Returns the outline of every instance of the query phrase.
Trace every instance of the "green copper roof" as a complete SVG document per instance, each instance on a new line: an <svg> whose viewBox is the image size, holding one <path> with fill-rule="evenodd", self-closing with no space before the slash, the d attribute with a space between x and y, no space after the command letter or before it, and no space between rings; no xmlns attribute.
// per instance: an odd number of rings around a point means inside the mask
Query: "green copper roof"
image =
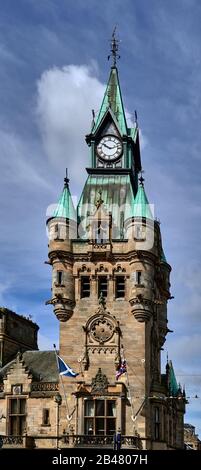
<svg viewBox="0 0 201 470"><path fill-rule="evenodd" d="M81 238L88 238L88 227L90 223L90 217L95 215L97 208L97 201L102 200L101 209L106 213L112 213L112 238L118 239L122 238L124 221L132 216L132 211L134 196L130 179L130 175L107 175L103 174L101 175L89 175L81 196L78 206L78 215L82 225L83 230L83 234Z"/></svg>
<svg viewBox="0 0 201 470"><path fill-rule="evenodd" d="M127 134L127 127L125 114L124 109L119 81L117 68L112 66L109 79L105 93L100 110L92 131L93 133L98 129L99 125L106 113L110 108L115 117L121 133L125 135Z"/></svg>
<svg viewBox="0 0 201 470"><path fill-rule="evenodd" d="M153 216L151 210L145 191L143 185L139 185L137 193L134 201L133 208L133 212L132 216L135 217L142 217L153 220Z"/></svg>
<svg viewBox="0 0 201 470"><path fill-rule="evenodd" d="M168 362L169 370L169 391L170 395L175 396L177 396L177 394L179 390L179 386L178 386L174 371L172 363L172 361L170 361Z"/></svg>
<svg viewBox="0 0 201 470"><path fill-rule="evenodd" d="M76 221L76 214L73 203L68 185L69 184L65 184L62 192L57 206L53 214L53 217L61 217Z"/></svg>
<svg viewBox="0 0 201 470"><path fill-rule="evenodd" d="M137 126L133 128L128 128L128 135L132 137L132 138L135 143L137 138L138 132L138 128Z"/></svg>

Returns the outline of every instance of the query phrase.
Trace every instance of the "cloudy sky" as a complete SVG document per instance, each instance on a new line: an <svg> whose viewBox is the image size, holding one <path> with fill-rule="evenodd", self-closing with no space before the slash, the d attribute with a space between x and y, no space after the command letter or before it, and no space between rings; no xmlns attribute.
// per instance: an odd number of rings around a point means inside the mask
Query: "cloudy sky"
<svg viewBox="0 0 201 470"><path fill-rule="evenodd" d="M1 233L0 304L24 315L31 315L40 326L40 348L52 348L52 342L58 342L58 324L50 306L45 306L45 301L50 298L51 271L44 262L47 258L47 241L45 223L49 205L55 204L62 189L65 166L69 168L72 195L79 197L86 175L85 168L89 163L89 153L83 137L90 129L92 108L98 111L109 73L107 57L109 50L109 41L114 25L118 25L120 48L119 74L125 106L130 115L137 109L142 136L142 161L145 172L145 186L149 201L155 205L155 213L160 220L165 254L173 269L171 279L171 293L175 298L169 302L169 328L174 330L165 343L163 358L168 354L173 361L178 380L185 385L189 402L186 420L194 424L201 436L201 398L195 399L195 395L201 396L201 308L201 245L200 241L201 221L200 191L201 173L200 151L201 145L201 2L197 0L110 0L8 0L1 2L0 31L0 209Z"/></svg>

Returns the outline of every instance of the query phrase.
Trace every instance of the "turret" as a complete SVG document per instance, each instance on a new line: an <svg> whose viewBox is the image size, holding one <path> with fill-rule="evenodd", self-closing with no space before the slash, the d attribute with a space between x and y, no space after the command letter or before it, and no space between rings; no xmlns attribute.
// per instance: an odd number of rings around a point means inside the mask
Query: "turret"
<svg viewBox="0 0 201 470"><path fill-rule="evenodd" d="M140 322L149 321L153 313L154 295L153 291L154 267L155 236L153 215L144 189L143 180L141 176L140 182L133 206L131 217L126 220L125 226L126 234L130 248L134 250L136 254L135 255L130 262L131 269L130 282L130 303L133 315Z"/></svg>
<svg viewBox="0 0 201 470"><path fill-rule="evenodd" d="M49 262L52 266L52 298L45 303L54 305L54 313L60 321L67 321L72 315L75 303L75 295L72 259L72 239L76 238L77 234L77 229L76 214L70 192L69 187L69 181L67 177L64 180L64 187L57 206L52 217L47 220L49 246Z"/></svg>

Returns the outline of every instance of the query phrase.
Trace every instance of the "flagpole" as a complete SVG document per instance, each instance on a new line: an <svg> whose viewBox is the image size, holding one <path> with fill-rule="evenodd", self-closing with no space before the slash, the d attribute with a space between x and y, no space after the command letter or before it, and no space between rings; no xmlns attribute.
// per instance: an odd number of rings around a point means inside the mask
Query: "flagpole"
<svg viewBox="0 0 201 470"><path fill-rule="evenodd" d="M130 402L131 406L132 415L131 417L132 421L134 417L134 409L133 405L132 400L130 389L130 387L128 373L127 360L126 362L126 377L128 389ZM125 360L124 353L124 349L122 344L121 351L122 349L122 354L121 354L123 362Z"/></svg>
<svg viewBox="0 0 201 470"><path fill-rule="evenodd" d="M66 395L63 381L62 376L60 373L59 369L58 354L57 356L56 346L54 343L53 346L55 351L57 366L59 374L59 376L60 378L63 391L65 403L66 409L66 415L67 421L70 421L72 418L72 413L70 417L69 413L69 409L68 406L67 399Z"/></svg>

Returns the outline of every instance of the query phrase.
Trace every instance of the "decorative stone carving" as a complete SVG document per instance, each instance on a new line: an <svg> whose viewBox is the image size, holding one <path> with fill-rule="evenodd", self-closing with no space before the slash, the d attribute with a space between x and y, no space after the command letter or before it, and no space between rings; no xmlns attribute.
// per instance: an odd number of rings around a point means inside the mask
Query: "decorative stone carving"
<svg viewBox="0 0 201 470"><path fill-rule="evenodd" d="M107 341L113 336L114 332L114 324L105 316L101 316L103 317L96 318L91 324L90 329L90 333L94 339L100 343L101 344Z"/></svg>
<svg viewBox="0 0 201 470"><path fill-rule="evenodd" d="M108 380L106 376L106 375L103 374L101 368L99 368L97 373L95 377L93 379L92 377L92 382L91 393L98 393L103 394L107 392L108 384Z"/></svg>
<svg viewBox="0 0 201 470"><path fill-rule="evenodd" d="M153 313L153 302L149 300L144 298L140 293L136 298L130 300L131 310L133 314L137 321L142 322L148 322L150 319Z"/></svg>
<svg viewBox="0 0 201 470"><path fill-rule="evenodd" d="M96 312L93 316L89 318L85 326L82 327L85 333L85 341L83 355L81 361L85 369L88 369L90 360L90 354L110 353L114 355L114 364L119 363L120 353L120 343L121 331L119 327L119 323L114 316L111 315L110 312L106 311L105 299L102 297L100 297L99 302L99 306Z"/></svg>
<svg viewBox="0 0 201 470"><path fill-rule="evenodd" d="M63 294L56 294L55 298L46 302L46 304L52 304L54 307L54 312L58 320L64 322L66 321L72 316L74 307L75 307L75 302L69 299L64 298L62 295Z"/></svg>

